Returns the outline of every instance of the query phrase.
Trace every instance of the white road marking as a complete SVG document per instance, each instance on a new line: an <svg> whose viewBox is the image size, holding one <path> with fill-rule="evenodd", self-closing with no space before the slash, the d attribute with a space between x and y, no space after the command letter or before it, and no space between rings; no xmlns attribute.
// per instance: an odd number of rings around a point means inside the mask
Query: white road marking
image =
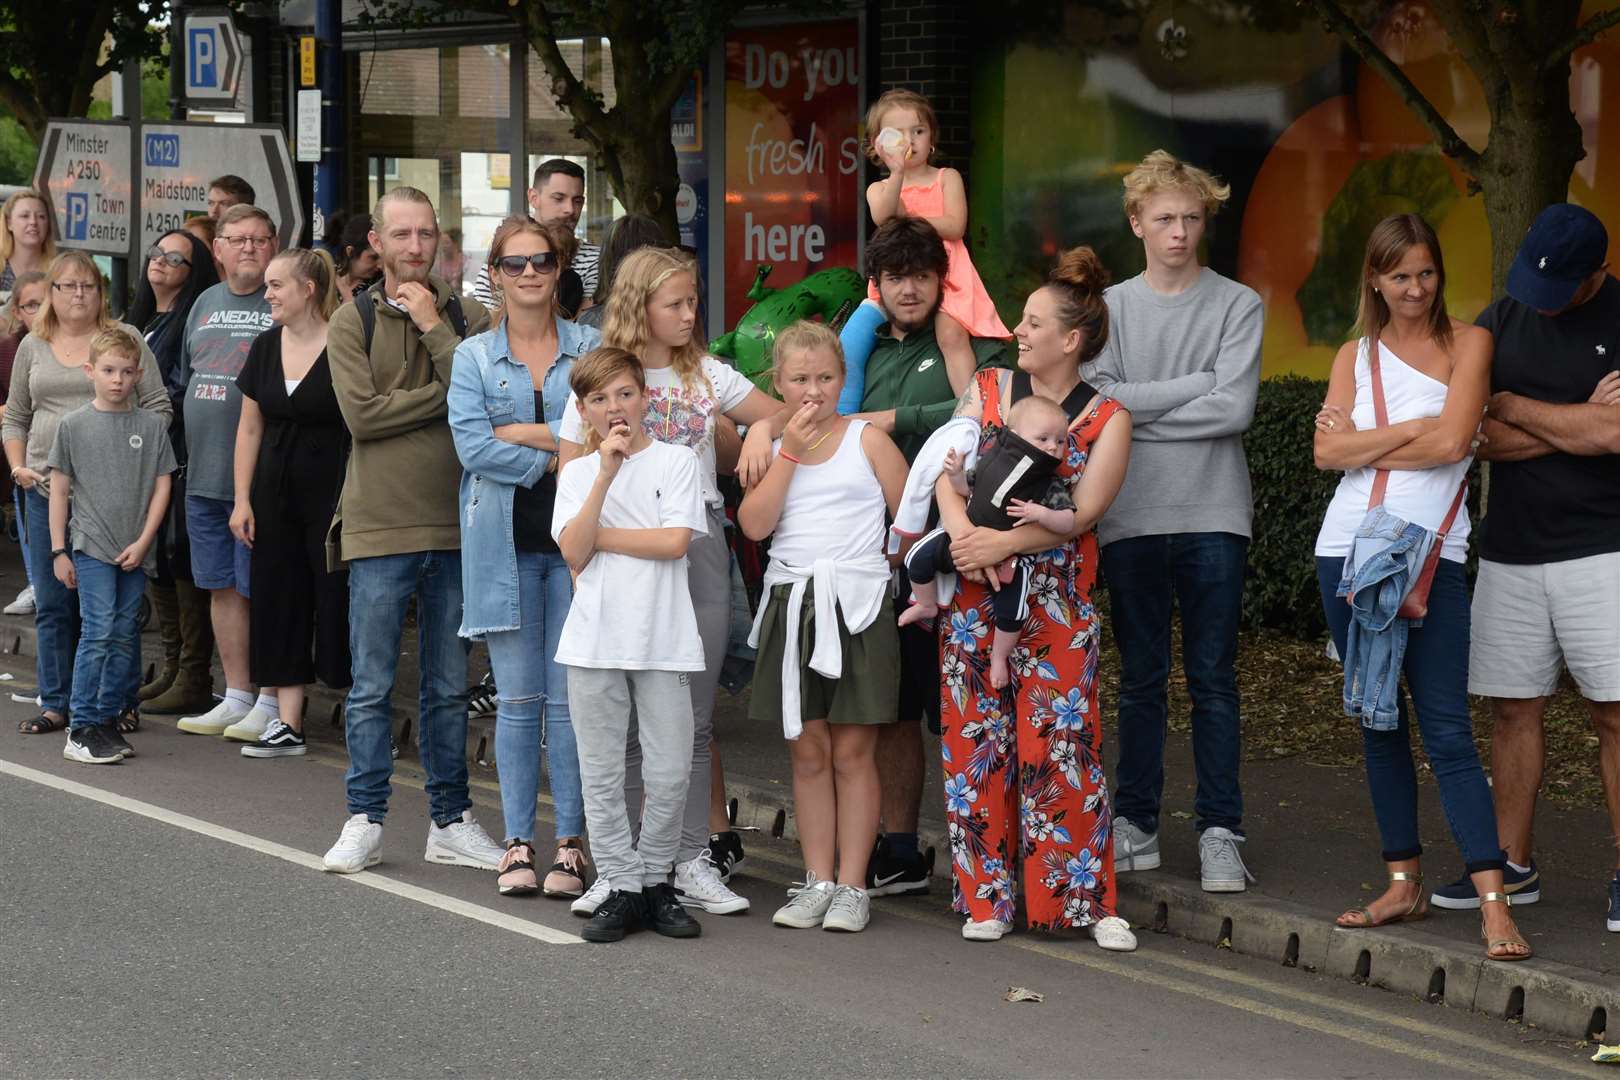
<svg viewBox="0 0 1620 1080"><path fill-rule="evenodd" d="M0 759L0 773L9 775L276 858L316 872L324 872L320 856L134 799L113 793ZM443 911L550 944L559 945L581 944L580 937L489 908L376 874L363 871L353 875L330 875Z"/></svg>

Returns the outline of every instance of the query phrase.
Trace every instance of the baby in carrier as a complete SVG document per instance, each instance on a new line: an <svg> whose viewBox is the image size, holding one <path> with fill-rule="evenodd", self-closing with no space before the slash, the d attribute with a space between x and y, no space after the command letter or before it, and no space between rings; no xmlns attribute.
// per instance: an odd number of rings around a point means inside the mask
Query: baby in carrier
<svg viewBox="0 0 1620 1080"><path fill-rule="evenodd" d="M1074 529L1074 505L1068 484L1057 476L1057 468L1067 443L1068 418L1059 403L1031 394L1014 404L994 446L971 468L964 470L961 457L954 449L946 453L943 470L955 490L968 501L967 515L972 525L1004 531L1029 522L1066 535ZM1029 559L1015 556L998 569L999 588L993 592L992 604L995 626L990 675L992 685L999 690L1008 684L1008 661L1028 615ZM956 572L950 553L951 538L944 528L938 528L920 538L905 556L906 573L913 586L913 604L898 618L902 626L936 617L941 601L933 581L938 574Z"/></svg>

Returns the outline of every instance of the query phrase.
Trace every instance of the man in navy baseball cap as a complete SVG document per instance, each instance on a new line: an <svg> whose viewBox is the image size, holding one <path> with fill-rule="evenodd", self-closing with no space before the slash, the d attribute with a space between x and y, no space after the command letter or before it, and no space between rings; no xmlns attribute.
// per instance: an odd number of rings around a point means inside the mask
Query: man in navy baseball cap
<svg viewBox="0 0 1620 1080"><path fill-rule="evenodd" d="M1601 221L1588 210L1570 203L1558 203L1543 209L1529 229L1508 274L1506 291L1516 300L1544 314L1554 313L1570 306L1579 291L1604 265L1608 244L1607 232Z"/></svg>
<svg viewBox="0 0 1620 1080"><path fill-rule="evenodd" d="M1594 722L1601 759L1612 763L1620 753L1620 395L1620 282L1606 272L1607 231L1586 209L1562 202L1542 210L1527 233L1507 276L1507 295L1490 304L1476 321L1494 336L1491 391L1478 457L1492 462L1488 510L1475 533L1479 565L1472 606L1468 690L1489 700L1492 719L1493 792L1499 839L1505 852L1504 891L1516 906L1538 902L1541 893L1533 846L1534 813L1545 762L1544 711L1564 669L1570 673ZM1443 908L1479 908L1482 899L1466 875L1434 892L1432 903ZM1611 830L1620 836L1620 773L1611 768L1602 772ZM1619 871L1608 882L1606 930L1620 933Z"/></svg>

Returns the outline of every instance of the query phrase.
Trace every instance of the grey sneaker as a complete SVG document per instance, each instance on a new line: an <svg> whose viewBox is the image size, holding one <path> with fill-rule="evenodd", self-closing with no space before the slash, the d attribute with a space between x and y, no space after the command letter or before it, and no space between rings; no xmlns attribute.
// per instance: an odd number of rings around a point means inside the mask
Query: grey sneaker
<svg viewBox="0 0 1620 1080"><path fill-rule="evenodd" d="M1247 870L1237 846L1246 839L1223 827L1211 827L1201 832L1199 844L1202 889L1207 892L1245 892L1246 884L1257 880Z"/></svg>
<svg viewBox="0 0 1620 1080"><path fill-rule="evenodd" d="M1125 818L1115 818L1113 836L1115 869L1116 873L1156 869L1162 865L1158 833L1148 833Z"/></svg>
<svg viewBox="0 0 1620 1080"><path fill-rule="evenodd" d="M805 882L789 890L789 902L774 914L772 920L774 925L792 928L809 928L821 925L837 891L834 883L817 879L813 872L807 872Z"/></svg>
<svg viewBox="0 0 1620 1080"><path fill-rule="evenodd" d="M832 931L857 932L865 929L869 922L870 905L866 890L852 886L838 885L835 890L821 922L822 929Z"/></svg>

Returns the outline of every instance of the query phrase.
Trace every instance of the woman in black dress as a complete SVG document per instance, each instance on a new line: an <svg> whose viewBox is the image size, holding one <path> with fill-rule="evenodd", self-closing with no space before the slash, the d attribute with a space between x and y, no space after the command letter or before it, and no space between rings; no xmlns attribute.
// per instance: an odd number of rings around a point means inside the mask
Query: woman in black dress
<svg viewBox="0 0 1620 1080"><path fill-rule="evenodd" d="M349 439L333 390L326 350L328 319L339 304L333 263L327 252L293 248L274 257L266 272L266 297L275 325L255 340L236 383L243 397L235 454L236 503L231 519L232 532L251 549L250 585L255 599L250 616L250 664L252 681L278 698L279 714L257 742L242 747L243 756L261 758L303 755L304 686L318 678L332 689L350 685L346 573L328 573L324 543L342 483Z"/></svg>

